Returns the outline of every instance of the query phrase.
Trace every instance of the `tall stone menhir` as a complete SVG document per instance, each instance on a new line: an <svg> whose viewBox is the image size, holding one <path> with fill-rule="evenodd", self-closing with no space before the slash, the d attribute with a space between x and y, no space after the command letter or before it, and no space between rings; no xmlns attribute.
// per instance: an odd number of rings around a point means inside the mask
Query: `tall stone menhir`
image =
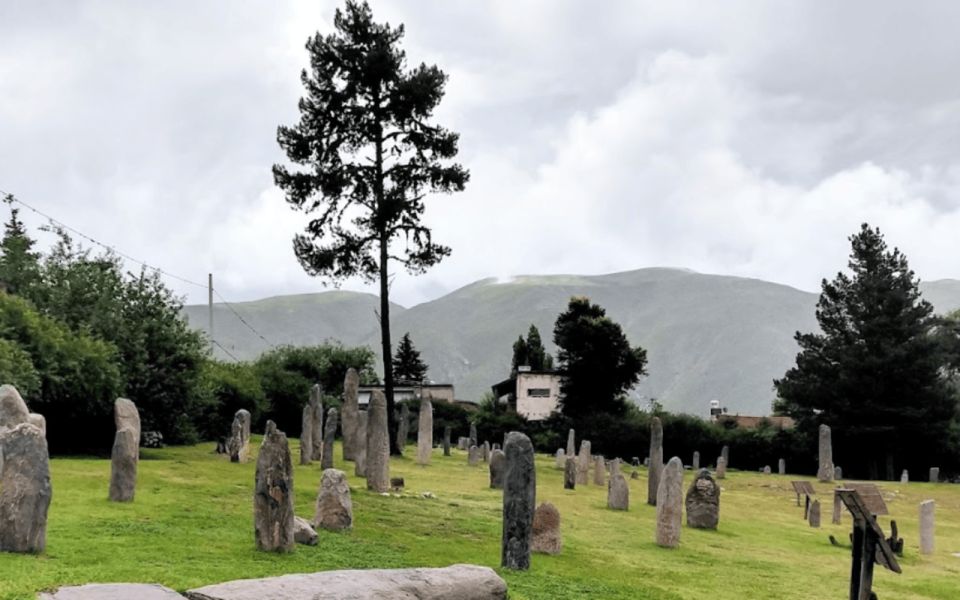
<svg viewBox="0 0 960 600"><path fill-rule="evenodd" d="M342 444L343 460L355 461L361 445L365 450L366 430L360 427L358 399L359 375L355 368L349 368L344 379L343 398L341 409L341 417L342 423L341 428L343 440Z"/></svg>
<svg viewBox="0 0 960 600"><path fill-rule="evenodd" d="M382 390L373 390L367 412L366 461L366 473L367 489L380 493L389 491L390 486L389 467L389 460L390 450L388 429L386 400Z"/></svg>
<svg viewBox="0 0 960 600"><path fill-rule="evenodd" d="M141 427L139 413L134 403L128 399L118 398L114 405L114 416L116 431L111 458L111 478L109 492L109 500L116 502L128 502L133 501L136 487L139 452L140 433Z"/></svg>
<svg viewBox="0 0 960 600"><path fill-rule="evenodd" d="M294 496L292 463L286 435L278 430L273 421L268 421L256 465L254 504L254 518L255 540L257 549L262 551L289 552L294 549Z"/></svg>
<svg viewBox="0 0 960 600"><path fill-rule="evenodd" d="M409 411L409 407L407 402L402 402L400 405L400 413L397 424L396 446L400 455L403 455L406 446L408 441L410 412Z"/></svg>
<svg viewBox="0 0 960 600"><path fill-rule="evenodd" d="M504 475L502 551L501 566L508 569L521 570L529 569L534 512L536 507L536 479L533 447L528 437L520 432L510 432L506 437L504 448L506 466Z"/></svg>
<svg viewBox="0 0 960 600"><path fill-rule="evenodd" d="M819 466L817 476L819 482L832 482L834 479L834 468L832 452L831 430L829 426L822 424L819 427Z"/></svg>
<svg viewBox="0 0 960 600"><path fill-rule="evenodd" d="M311 388L308 404L311 408L311 423L310 423L312 447L311 454L312 459L317 460L321 460L324 447L324 440L323 417L324 413L322 399L322 389L319 384L315 384Z"/></svg>
<svg viewBox="0 0 960 600"><path fill-rule="evenodd" d="M334 468L334 444L336 432L338 425L338 413L336 409L331 407L328 411L324 432L322 448L321 465L322 470Z"/></svg>
<svg viewBox="0 0 960 600"><path fill-rule="evenodd" d="M304 406L302 413L301 430L300 441L300 465L310 465L314 457L313 452L313 425L314 407L309 403Z"/></svg>
<svg viewBox="0 0 960 600"><path fill-rule="evenodd" d="M576 452L575 439L575 430L571 428L568 432L568 437L567 441L566 454L568 456L574 456Z"/></svg>
<svg viewBox="0 0 960 600"><path fill-rule="evenodd" d="M40 428L32 424L26 405L15 388L4 384L0 389L0 551L33 553L45 550L47 516L52 493L49 469L49 458L46 439Z"/></svg>
<svg viewBox="0 0 960 600"><path fill-rule="evenodd" d="M650 433L650 444L649 459L648 482L648 505L657 506L658 489L661 475L663 468L663 433L661 421L658 417L651 418Z"/></svg>
<svg viewBox="0 0 960 600"><path fill-rule="evenodd" d="M589 482L589 472L592 460L591 443L589 440L582 440L579 454L577 458L577 485L587 485Z"/></svg>
<svg viewBox="0 0 960 600"><path fill-rule="evenodd" d="M682 461L677 457L673 457L662 470L656 505L656 543L661 546L672 548L679 545L682 524L683 490L683 468Z"/></svg>
<svg viewBox="0 0 960 600"><path fill-rule="evenodd" d="M231 434L227 443L227 448L231 462L243 463L249 459L249 443L251 432L251 415L246 409L241 409L236 412L231 428Z"/></svg>
<svg viewBox="0 0 960 600"><path fill-rule="evenodd" d="M421 465L429 465L430 463L433 446L433 409L431 400L428 397L421 400L419 412L418 423L417 457L416 462Z"/></svg>

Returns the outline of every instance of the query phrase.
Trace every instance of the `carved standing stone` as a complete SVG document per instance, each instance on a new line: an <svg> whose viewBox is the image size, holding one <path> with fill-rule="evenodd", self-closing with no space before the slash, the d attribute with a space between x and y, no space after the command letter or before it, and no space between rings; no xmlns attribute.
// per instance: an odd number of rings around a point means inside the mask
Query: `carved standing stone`
<svg viewBox="0 0 960 600"><path fill-rule="evenodd" d="M560 529L560 514L553 504L546 502L539 505L535 510L532 529L531 551L551 555L560 554L562 547L562 539Z"/></svg>
<svg viewBox="0 0 960 600"><path fill-rule="evenodd" d="M138 410L132 401L119 397L114 403L114 412L115 424L117 428L111 456L111 478L109 492L109 500L116 502L128 502L133 501L136 489L137 473L139 457L140 421Z"/></svg>
<svg viewBox="0 0 960 600"><path fill-rule="evenodd" d="M577 474L577 459L573 456L569 456L565 458L564 479L564 489L568 489L572 490L576 488Z"/></svg>
<svg viewBox="0 0 960 600"><path fill-rule="evenodd" d="M926 555L934 553L935 510L935 501L931 499L921 502L919 510L919 535L920 553Z"/></svg>
<svg viewBox="0 0 960 600"><path fill-rule="evenodd" d="M657 501L659 482L663 467L663 434L661 420L657 417L651 418L650 433L650 446L648 480L648 504L656 506Z"/></svg>
<svg viewBox="0 0 960 600"><path fill-rule="evenodd" d="M785 475L786 473L786 466L785 459L781 458L778 461L778 474L781 475Z"/></svg>
<svg viewBox="0 0 960 600"><path fill-rule="evenodd" d="M335 469L328 469L323 471L316 507L313 525L319 528L336 531L350 529L353 521L351 493L345 473Z"/></svg>
<svg viewBox="0 0 960 600"><path fill-rule="evenodd" d="M358 398L359 376L355 368L351 368L347 370L344 382L343 400L341 408L342 414L342 424L341 428L343 440L342 449L344 460L356 460L357 453L361 451L361 447L365 452L366 440L366 429L360 427L359 416Z"/></svg>
<svg viewBox="0 0 960 600"><path fill-rule="evenodd" d="M325 437L324 433L323 418L324 413L322 401L322 387L318 384L314 384L311 389L310 396L308 403L312 408L310 425L312 446L311 455L312 459L317 460L322 460L325 446L324 445Z"/></svg>
<svg viewBox="0 0 960 600"><path fill-rule="evenodd" d="M505 453L501 450L492 450L489 463L490 488L494 489L503 489L505 470Z"/></svg>
<svg viewBox="0 0 960 600"><path fill-rule="evenodd" d="M294 549L294 495L292 463L286 435L278 430L273 421L268 421L256 464L254 507L255 540L257 549L264 551L289 552Z"/></svg>
<svg viewBox="0 0 960 600"><path fill-rule="evenodd" d="M808 522L810 527L819 528L821 524L821 508L819 500L813 500L810 505L808 516Z"/></svg>
<svg viewBox="0 0 960 600"><path fill-rule="evenodd" d="M834 477L834 469L832 451L831 428L825 424L821 424L819 428L819 466L817 476L819 482L832 482Z"/></svg>
<svg viewBox="0 0 960 600"><path fill-rule="evenodd" d="M443 456L451 456L451 426L444 426L443 449Z"/></svg>
<svg viewBox="0 0 960 600"><path fill-rule="evenodd" d="M530 546L536 502L536 478L533 446L527 436L518 432L510 432L506 437L504 448L506 467L504 476L502 554L501 567L517 570L528 570L530 565Z"/></svg>
<svg viewBox="0 0 960 600"><path fill-rule="evenodd" d="M308 403L302 410L301 437L300 438L300 465L310 465L313 458L313 425L314 407Z"/></svg>
<svg viewBox="0 0 960 600"><path fill-rule="evenodd" d="M588 440L581 440L580 451L577 461L577 485L587 485L589 482L589 471L592 459L591 450L591 442Z"/></svg>
<svg viewBox="0 0 960 600"><path fill-rule="evenodd" d="M241 409L236 412L231 428L231 435L227 444L227 448L231 462L245 463L249 458L249 446L251 422L251 415L246 409Z"/></svg>
<svg viewBox="0 0 960 600"><path fill-rule="evenodd" d="M688 527L703 529L716 529L719 521L719 508L721 489L707 469L703 469L698 472L686 494L685 502Z"/></svg>
<svg viewBox="0 0 960 600"><path fill-rule="evenodd" d="M10 411L13 403L0 404L0 413L6 411L4 425L0 430L0 447L4 457L0 465L0 552L36 553L45 550L47 516L52 494L49 466L49 458L46 439L40 429L27 422L13 424L15 419L26 418L26 414ZM19 398L15 391L1 390L9 399L14 394Z"/></svg>
<svg viewBox="0 0 960 600"><path fill-rule="evenodd" d="M677 457L673 457L662 470L656 500L656 516L657 520L656 537L656 542L659 546L672 548L679 545L682 524L683 498L683 468L682 461Z"/></svg>
<svg viewBox="0 0 960 600"><path fill-rule="evenodd" d="M419 412L418 423L417 464L424 465L430 465L433 443L433 409L431 400L426 398L421 401Z"/></svg>
<svg viewBox="0 0 960 600"><path fill-rule="evenodd" d="M609 509L616 510L629 510L629 486L619 467L619 459L615 459L611 471L610 478L608 484L608 496L607 503Z"/></svg>
<svg viewBox="0 0 960 600"><path fill-rule="evenodd" d="M595 485L602 486L606 485L606 469L604 457L600 455L596 455L593 460L594 464L594 471L593 482Z"/></svg>
<svg viewBox="0 0 960 600"><path fill-rule="evenodd" d="M557 469L562 469L565 467L566 459L566 455L565 450L561 448L556 451L555 458L555 465Z"/></svg>
<svg viewBox="0 0 960 600"><path fill-rule="evenodd" d="M338 412L336 408L331 408L327 411L327 415L323 438L321 460L321 468L325 470L334 468L334 445L336 432L338 425Z"/></svg>
<svg viewBox="0 0 960 600"><path fill-rule="evenodd" d="M373 390L367 414L366 480L368 489L379 493L388 492L390 483L389 470L389 457L390 453L386 401L383 392L379 390Z"/></svg>
<svg viewBox="0 0 960 600"><path fill-rule="evenodd" d="M355 427L357 431L363 433L362 442L358 444L354 455L355 469L355 476L366 478L366 455L367 443L368 419L368 413L365 411L359 411L356 418Z"/></svg>
<svg viewBox="0 0 960 600"><path fill-rule="evenodd" d="M694 451L693 455L692 466L692 470L696 472L700 470L700 455L699 451Z"/></svg>

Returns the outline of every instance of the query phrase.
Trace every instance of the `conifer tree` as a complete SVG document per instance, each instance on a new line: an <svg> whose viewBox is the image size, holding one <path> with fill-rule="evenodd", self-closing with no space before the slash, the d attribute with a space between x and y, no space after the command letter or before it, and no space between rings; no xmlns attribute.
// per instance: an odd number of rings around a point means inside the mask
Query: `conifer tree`
<svg viewBox="0 0 960 600"><path fill-rule="evenodd" d="M37 292L41 280L40 257L39 253L33 250L35 242L28 234L23 222L19 218L19 210L11 205L15 199L9 195L3 201L11 206L9 219L5 225L3 238L0 242L0 283L7 292L23 296L32 299L33 293Z"/></svg>
<svg viewBox="0 0 960 600"><path fill-rule="evenodd" d="M408 331L402 337L397 347L396 355L393 360L393 365L394 375L397 382L416 383L422 383L426 378L428 367L420 357L420 353L413 344Z"/></svg>

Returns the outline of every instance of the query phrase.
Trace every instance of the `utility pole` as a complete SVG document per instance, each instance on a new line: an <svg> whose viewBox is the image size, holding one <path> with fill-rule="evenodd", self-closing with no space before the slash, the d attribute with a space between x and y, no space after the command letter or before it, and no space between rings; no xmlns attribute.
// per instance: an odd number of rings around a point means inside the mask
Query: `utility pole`
<svg viewBox="0 0 960 600"><path fill-rule="evenodd" d="M209 335L211 342L211 352L213 349L214 341L214 327L213 304L213 278L212 273L208 273L208 300L209 322Z"/></svg>

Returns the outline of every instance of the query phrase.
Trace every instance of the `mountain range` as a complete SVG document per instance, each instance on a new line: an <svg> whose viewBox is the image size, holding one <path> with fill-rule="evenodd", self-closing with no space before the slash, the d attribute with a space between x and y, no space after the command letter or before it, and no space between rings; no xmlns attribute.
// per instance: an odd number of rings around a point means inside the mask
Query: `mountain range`
<svg viewBox="0 0 960 600"><path fill-rule="evenodd" d="M437 382L453 382L458 399L478 401L491 385L508 377L513 342L533 324L537 326L549 351L556 352L552 342L553 322L572 296L586 296L606 309L608 316L621 324L631 344L644 346L648 354L647 374L631 394L642 407L655 399L668 410L706 416L710 401L716 399L733 414L768 415L774 395L771 381L793 366L798 347L793 338L795 331L815 331L816 294L761 280L699 273L681 269L651 268L598 276L559 275L514 277L508 281L483 279L436 299L408 308L393 304L391 318L395 341L407 331L429 366L428 377ZM378 298L371 294L328 290L320 293L280 296L229 305L214 303L214 337L231 355L242 360L253 359L272 344L308 345L336 339L349 346L364 345L379 349ZM941 280L921 283L922 293L941 314L960 308L960 280ZM208 331L208 306L192 305L183 308L191 326ZM241 322L237 314L263 335L262 339ZM216 356L228 358L219 348Z"/></svg>

